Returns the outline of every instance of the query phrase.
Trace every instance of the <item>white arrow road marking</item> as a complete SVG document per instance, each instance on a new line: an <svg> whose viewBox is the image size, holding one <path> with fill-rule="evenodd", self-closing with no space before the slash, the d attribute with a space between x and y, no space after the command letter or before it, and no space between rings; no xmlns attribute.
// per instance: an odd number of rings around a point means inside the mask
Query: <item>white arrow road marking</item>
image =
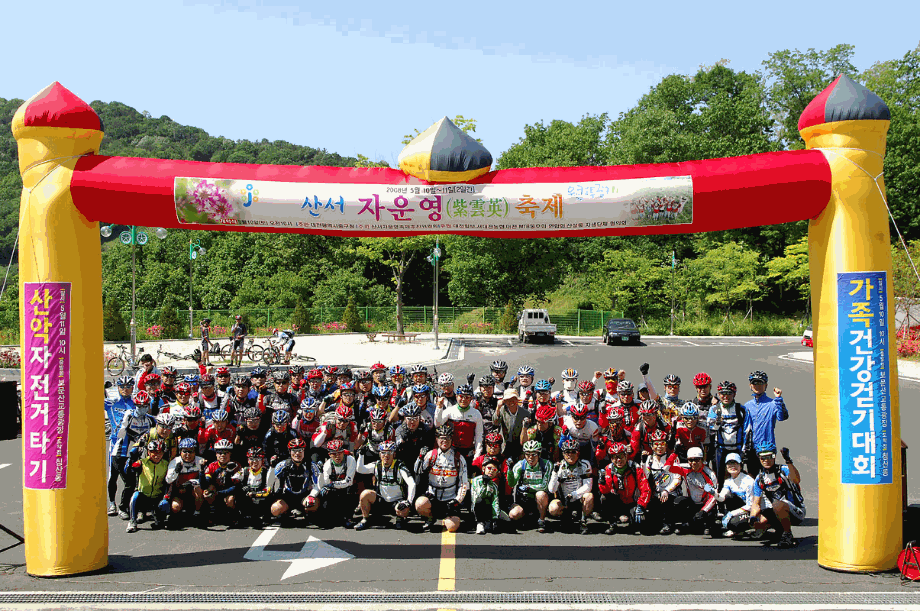
<svg viewBox="0 0 920 611"><path fill-rule="evenodd" d="M332 565L355 557L310 535L299 552L269 551L265 550L280 527L267 527L252 545L248 552L244 555L245 559L255 561L282 561L291 562L291 564L282 576L281 580Z"/></svg>
<svg viewBox="0 0 920 611"><path fill-rule="evenodd" d="M6 463L4 464L0 464L0 469L2 469L6 467L11 466L11 463Z"/></svg>

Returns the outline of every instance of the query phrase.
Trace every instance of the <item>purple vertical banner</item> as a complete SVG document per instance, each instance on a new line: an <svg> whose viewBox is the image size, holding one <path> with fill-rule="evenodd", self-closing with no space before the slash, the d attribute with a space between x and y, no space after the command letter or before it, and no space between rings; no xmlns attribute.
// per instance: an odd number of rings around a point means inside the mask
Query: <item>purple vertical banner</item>
<svg viewBox="0 0 920 611"><path fill-rule="evenodd" d="M24 330L22 363L23 371L23 387L24 487L30 489L48 490L66 488L68 454L70 371L70 331L71 283L59 282L24 282Z"/></svg>

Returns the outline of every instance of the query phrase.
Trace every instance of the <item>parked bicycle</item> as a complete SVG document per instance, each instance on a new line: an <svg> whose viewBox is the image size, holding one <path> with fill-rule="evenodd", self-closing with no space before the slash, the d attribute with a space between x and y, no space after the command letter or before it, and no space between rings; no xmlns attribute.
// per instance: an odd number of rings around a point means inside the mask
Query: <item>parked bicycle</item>
<svg viewBox="0 0 920 611"><path fill-rule="evenodd" d="M125 371L126 367L130 367L135 373L140 367L139 359L144 353L143 346L137 346L138 353L133 356L125 345L115 345L120 351L106 361L106 368L109 374L113 376L119 376Z"/></svg>
<svg viewBox="0 0 920 611"><path fill-rule="evenodd" d="M255 338L249 338L244 342L243 355L253 362L257 362L263 360L264 347L255 343ZM231 362L231 356L233 352L233 344L231 339L230 343L223 346L220 351L220 358L225 362Z"/></svg>
<svg viewBox="0 0 920 611"><path fill-rule="evenodd" d="M157 351L157 360L163 357L179 361L188 359L197 362L200 360L200 349L196 349L196 351L188 355L182 355L162 350L162 344L159 344Z"/></svg>

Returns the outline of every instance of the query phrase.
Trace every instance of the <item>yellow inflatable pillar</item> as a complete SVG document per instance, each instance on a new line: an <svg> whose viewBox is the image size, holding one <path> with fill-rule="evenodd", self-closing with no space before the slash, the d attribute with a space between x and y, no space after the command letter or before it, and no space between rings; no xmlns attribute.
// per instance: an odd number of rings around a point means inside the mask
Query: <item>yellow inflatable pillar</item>
<svg viewBox="0 0 920 611"><path fill-rule="evenodd" d="M73 170L80 155L97 154L103 137L102 122L91 107L55 82L24 103L13 116L12 131L17 142L23 186L20 209L19 277L23 375L23 494L26 567L29 574L41 576L64 576L100 569L108 564L108 541L103 404L101 292L101 259L98 222L89 222L75 209L69 189Z"/></svg>
<svg viewBox="0 0 920 611"><path fill-rule="evenodd" d="M815 346L814 351L817 418L819 510L818 564L828 569L857 572L893 569L902 546L902 520L899 405L889 226L881 175L890 118L888 109L876 95L845 76L839 77L807 107L798 124L807 147L823 151L832 170L832 196L826 209L809 224L809 248Z"/></svg>

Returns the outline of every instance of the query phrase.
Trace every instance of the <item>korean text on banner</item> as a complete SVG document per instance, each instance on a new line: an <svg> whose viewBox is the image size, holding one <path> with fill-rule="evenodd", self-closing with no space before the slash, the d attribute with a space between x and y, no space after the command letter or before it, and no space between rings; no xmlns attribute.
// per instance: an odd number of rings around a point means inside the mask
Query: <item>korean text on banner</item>
<svg viewBox="0 0 920 611"><path fill-rule="evenodd" d="M891 423L888 360L889 349L887 299L887 275L884 271L837 273L839 385L841 440L841 482L845 484L862 484L867 485L892 483Z"/></svg>
<svg viewBox="0 0 920 611"><path fill-rule="evenodd" d="M69 430L70 334L71 283L57 282L24 282L25 337L23 345L28 352L21 358L24 371L23 400L23 428L25 453L24 488L45 490L66 488L68 434Z"/></svg>

